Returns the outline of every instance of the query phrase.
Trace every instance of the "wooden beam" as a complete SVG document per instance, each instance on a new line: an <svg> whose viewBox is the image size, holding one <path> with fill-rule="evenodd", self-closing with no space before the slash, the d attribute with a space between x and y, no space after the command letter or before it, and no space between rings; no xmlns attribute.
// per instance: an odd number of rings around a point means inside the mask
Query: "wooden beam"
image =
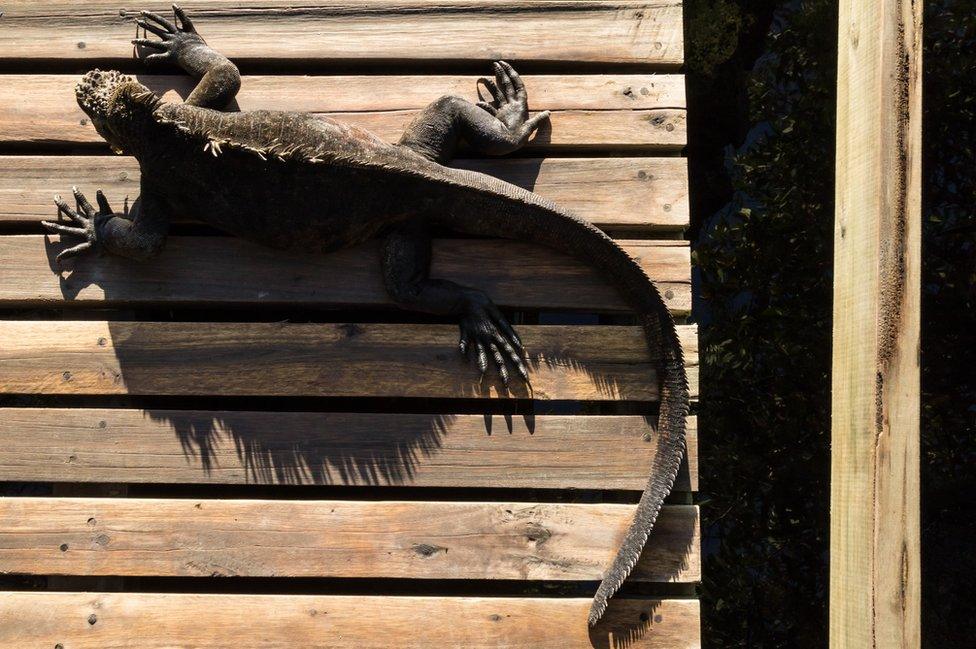
<svg viewBox="0 0 976 649"><path fill-rule="evenodd" d="M491 375L480 382L477 369L457 352L457 325L355 324L232 323L96 321L7 321L0 321L0 367L4 370L0 393L176 395L491 398L499 394L523 399L530 396L524 385L514 380L508 391ZM535 399L657 400L658 380L642 329L635 326L552 326L519 326L529 361L529 373ZM692 393L697 395L697 329L693 326L679 326Z"/></svg>
<svg viewBox="0 0 976 649"><path fill-rule="evenodd" d="M523 158L457 159L451 165L496 176L544 196L603 228L649 228L675 230L687 227L689 218L687 161L679 157L641 158ZM102 189L113 205L121 205L125 195L132 199L138 196L140 176L138 164L133 158L107 155L53 156L0 156L0 223L29 224L54 217L53 194L66 194L73 184L87 191ZM178 215L183 219L192 219L194 215Z"/></svg>
<svg viewBox="0 0 976 649"><path fill-rule="evenodd" d="M539 75L526 75L525 80L532 111L551 109L552 117L527 144L525 151L545 151L555 149L640 149L675 150L686 144L686 118L683 77L672 75ZM391 142L397 141L405 128L423 107L445 94L455 94L477 101L477 76L386 76L271 76L245 77L233 107L242 110L294 110L342 120L368 129ZM93 146L108 148L78 105L74 90L80 75L17 75L6 75L0 90L0 143L24 145ZM194 81L186 76L139 75L137 79L169 101L180 101L190 93Z"/></svg>
<svg viewBox="0 0 976 649"><path fill-rule="evenodd" d="M845 0L840 3L839 35L833 344L830 611L830 645L832 649L917 648L920 644L919 516L919 423L921 76L921 3L914 0Z"/></svg>
<svg viewBox="0 0 976 649"><path fill-rule="evenodd" d="M223 649L230 646L240 649L424 649L434 647L462 647L469 649L584 649L620 647L631 649L698 649L700 645L699 603L694 600L667 600L614 598L602 623L592 630L586 625L589 598L515 597L457 597L193 594L33 592L7 592L0 595L0 645L11 647L55 647L58 643L67 649L106 649L138 646L142 649Z"/></svg>
<svg viewBox="0 0 976 649"><path fill-rule="evenodd" d="M0 497L0 573L30 574L201 577L211 576L586 581L599 581L614 556L633 518L635 505L486 502L396 501L95 498ZM695 583L700 579L698 509L693 506L672 505L664 507L630 581Z"/></svg>
<svg viewBox="0 0 976 649"><path fill-rule="evenodd" d="M57 267L52 256L65 247L55 236L0 236L0 259L4 259L4 273L0 288L0 305L35 306L126 306L189 305L200 307L233 304L255 307L280 305L329 306L392 306L381 277L378 241L324 255L281 252L232 237L172 237L160 257L147 262L134 262L117 256L89 257ZM594 271L574 259L539 246L514 241L441 239L434 241L432 275L484 290L501 305L525 309L554 309L593 312L629 310L622 297ZM626 251L638 260L656 283L667 306L676 314L688 314L691 304L690 251L684 241L665 240L624 242Z"/></svg>
<svg viewBox="0 0 976 649"><path fill-rule="evenodd" d="M188 9L200 32L214 48L239 63L314 65L354 65L358 63L441 63L483 61L502 58L523 61L680 65L683 59L681 1L639 0L589 0L585 2L552 2L548 0L333 0L297 4L291 0L232 2L225 0L196 0ZM81 62L134 63L130 40L136 36L134 20L143 8L171 15L170 1L149 0L123 10L115 0L87 0L82 11L74 0L9 0L4 3L4 29L0 37L0 62L57 61L77 67Z"/></svg>
<svg viewBox="0 0 976 649"><path fill-rule="evenodd" d="M431 487L643 490L654 458L640 450L655 442L656 434L642 416L518 415L513 416L169 410L161 409L139 410L108 408L0 408L0 481L213 484L317 484ZM691 416L687 428L687 464L683 464L675 484L677 491L697 491L697 417Z"/></svg>

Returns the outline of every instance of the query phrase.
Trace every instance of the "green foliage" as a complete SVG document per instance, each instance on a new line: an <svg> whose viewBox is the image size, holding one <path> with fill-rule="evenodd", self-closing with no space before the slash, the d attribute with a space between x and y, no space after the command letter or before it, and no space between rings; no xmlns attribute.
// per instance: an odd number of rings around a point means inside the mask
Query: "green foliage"
<svg viewBox="0 0 976 649"><path fill-rule="evenodd" d="M685 58L687 73L712 76L719 66L731 58L737 49L739 37L746 20L740 7L731 0L685 0L684 7L687 33L695 35L693 39L687 40Z"/></svg>
<svg viewBox="0 0 976 649"><path fill-rule="evenodd" d="M922 461L923 645L934 648L972 646L976 623L976 600L970 595L976 571L973 539L976 534L976 508L972 496L976 488L976 261L976 218L973 213L976 187L976 0L945 0L927 3L925 17L923 156L923 208Z"/></svg>
<svg viewBox="0 0 976 649"><path fill-rule="evenodd" d="M829 464L829 397L834 94L836 13L832 2L820 0L803 3L792 12L777 15L766 53L756 65L748 86L752 143L729 157L729 168L734 194L731 203L705 226L695 251L703 306L701 407L704 513L707 528L704 597L706 642L713 647L825 647L827 575L823 563L827 549Z"/></svg>

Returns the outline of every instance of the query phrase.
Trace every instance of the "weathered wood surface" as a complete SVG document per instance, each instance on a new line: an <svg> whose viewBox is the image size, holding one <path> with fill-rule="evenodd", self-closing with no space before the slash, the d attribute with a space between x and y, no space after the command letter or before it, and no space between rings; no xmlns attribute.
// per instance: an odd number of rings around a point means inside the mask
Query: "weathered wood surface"
<svg viewBox="0 0 976 649"><path fill-rule="evenodd" d="M160 257L142 263L118 257L83 257L59 268L53 257L65 247L57 237L30 235L0 237L0 305L73 305L92 306L175 304L214 305L218 304L275 305L289 304L391 306L391 301L383 285L378 241L322 256L278 251L231 237L172 237ZM431 275L484 290L503 306L592 311L627 311L620 294L591 269L572 258L532 244L499 240L435 240ZM691 306L690 252L685 241L636 241L624 247L655 281L667 306L676 314L687 314Z"/></svg>
<svg viewBox="0 0 976 649"><path fill-rule="evenodd" d="M423 414L146 410L71 408L4 408L0 412L0 481L161 483L390 485L422 487L587 489L643 490L652 467L650 454L641 452L657 438L642 416L482 415L427 415ZM681 467L674 489L681 491L697 490L697 417L688 419L687 463Z"/></svg>
<svg viewBox="0 0 976 649"><path fill-rule="evenodd" d="M586 625L589 598L358 596L116 593L51 593L11 592L0 595L0 618L9 622L0 626L0 645L14 647L53 647L60 642L66 649L214 649L232 647L243 649L292 649L296 647L340 649L428 649L432 647L463 647L467 649L607 649L623 647L630 649L696 649L700 647L699 606L696 600L613 599L602 624L591 630Z"/></svg>
<svg viewBox="0 0 976 649"><path fill-rule="evenodd" d="M686 127L682 77L649 75L587 76L525 76L532 111L552 110L551 121L535 134L524 150L533 151L572 148L623 149L643 148L674 149L685 145ZM245 77L235 104L242 110L266 109L297 110L361 125L392 143L398 140L404 129L423 107L444 94L457 94L476 101L476 76L454 77L417 76L383 77L356 76L282 77ZM73 92L79 75L7 75L0 89L0 143L44 145L90 145L107 147L78 105ZM144 75L137 78L169 99L178 101L192 90L192 79L186 77Z"/></svg>
<svg viewBox="0 0 976 649"><path fill-rule="evenodd" d="M77 575L380 578L425 579L599 580L620 544L632 518L635 505L589 504L311 500L227 500L108 498L0 498L0 573ZM665 506L631 578L638 581L694 582L700 578L698 510L695 506Z"/></svg>
<svg viewBox="0 0 976 649"><path fill-rule="evenodd" d="M501 59L567 62L679 65L683 58L681 3L667 0L588 0L584 2L537 0L341 0L300 4L285 0L234 2L227 0L199 0L186 7L210 45L240 64L254 61L308 65L361 63L365 62L440 63ZM0 63L96 61L131 62L137 9L147 8L167 15L170 3L150 0L123 9L114 0L89 0L81 6L73 0L9 0L4 3L4 29L0 33Z"/></svg>
<svg viewBox="0 0 976 649"><path fill-rule="evenodd" d="M126 322L116 321L0 321L0 393L67 394L333 396L484 398L507 394L523 398L529 395L521 382L513 382L509 393L496 381L480 383L475 365L466 363L457 350L456 325ZM534 399L657 400L658 380L641 328L630 326L521 326L519 330L528 355ZM697 329L693 326L679 327L692 393L697 394Z"/></svg>
<svg viewBox="0 0 976 649"><path fill-rule="evenodd" d="M603 228L638 228L679 229L687 226L689 217L687 162L682 158L508 158L455 160L453 166L479 171L508 181L551 199L560 205ZM33 223L54 217L53 194L67 194L73 184L86 191L101 188L115 205L121 206L123 197L137 198L139 191L139 167L133 158L108 155L50 156L0 156L0 223ZM195 215L180 215L181 219L192 219Z"/></svg>
<svg viewBox="0 0 976 649"><path fill-rule="evenodd" d="M847 0L840 2L837 111L837 138L832 397L832 439L830 564L830 645L832 649L912 649L920 646L920 534L919 511L921 189L922 3L911 0Z"/></svg>

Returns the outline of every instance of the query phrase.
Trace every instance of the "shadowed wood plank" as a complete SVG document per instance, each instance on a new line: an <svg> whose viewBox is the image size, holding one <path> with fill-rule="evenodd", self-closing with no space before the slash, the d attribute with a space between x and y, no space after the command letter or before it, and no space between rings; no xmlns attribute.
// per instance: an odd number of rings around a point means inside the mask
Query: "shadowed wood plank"
<svg viewBox="0 0 976 649"><path fill-rule="evenodd" d="M335 0L297 5L289 0L234 2L227 0L198 0L186 9L209 44L233 60L308 64L409 61L467 61L499 59L678 65L683 57L680 1L591 0L580 2L468 0ZM123 9L113 0L87 0L83 6L72 0L9 0L4 3L4 29L0 34L0 60L92 60L131 61L134 53L129 42L135 35L134 19L142 7L172 16L168 1L146 0L134 8Z"/></svg>
<svg viewBox="0 0 976 649"><path fill-rule="evenodd" d="M612 559L632 519L635 505L587 504L306 500L234 500L87 498L0 498L0 573L77 575L295 577L436 579L599 580ZM698 511L694 506L665 506L630 580L692 583L700 579Z"/></svg>
<svg viewBox="0 0 976 649"><path fill-rule="evenodd" d="M0 481L147 483L399 485L417 487L449 487L643 490L654 458L640 451L657 438L642 416L510 416L279 412L144 410L69 408L0 408ZM688 419L688 453L674 486L677 491L697 490L697 417Z"/></svg>
<svg viewBox="0 0 976 649"><path fill-rule="evenodd" d="M47 244L44 236L0 236L0 257L4 265L0 303L99 306L130 304L142 305L168 303L203 305L234 304L392 305L382 282L378 242L328 254L312 255L278 251L231 237L172 237L159 258L139 263L116 256L91 256L58 266L53 257L65 246L59 243ZM432 276L447 279L487 291L500 305L528 308L549 308L592 311L627 311L627 307L618 293L594 271L572 258L535 245L499 240L436 240L433 251ZM691 311L689 247L682 241L658 241L635 241L624 246L656 282L665 304L679 315Z"/></svg>
<svg viewBox="0 0 976 649"><path fill-rule="evenodd" d="M488 398L505 391L491 373L480 383L475 365L466 363L457 350L457 327L453 325L126 322L118 321L0 321L0 389L3 393L74 394L348 396L451 398ZM534 399L657 400L659 382L641 328L630 326L520 326L519 331L528 354ZM679 326L693 396L697 394L697 329L693 326ZM513 381L509 395L521 398L529 396L524 384Z"/></svg>
<svg viewBox="0 0 976 649"><path fill-rule="evenodd" d="M701 643L698 601L613 598L605 617L595 629L588 629L585 618L591 602L588 598L356 596L35 592L8 592L0 595L0 618L10 622L0 626L0 646L53 647L57 642L70 649L121 649L137 646L143 649L214 649L230 647L241 649L292 649L296 647L340 649L429 649L433 647L463 647L467 649L607 649L698 649Z"/></svg>
<svg viewBox="0 0 976 649"><path fill-rule="evenodd" d="M634 227L678 229L687 226L689 218L687 164L683 158L553 158L544 159L498 158L494 159L458 159L453 165L495 176L540 194L601 227L618 228ZM73 184L85 190L102 189L114 206L121 207L124 196L134 199L139 195L139 168L134 158L105 155L88 156L0 156L0 222L33 222L54 217L53 194L66 194ZM189 219L195 215L180 215Z"/></svg>
<svg viewBox="0 0 976 649"><path fill-rule="evenodd" d="M588 75L580 76L525 76L532 111L552 110L550 123L542 126L526 147L528 151L554 148L679 148L685 144L685 120L683 78L679 76L634 75L614 76ZM366 128L392 143L398 140L403 130L424 106L445 94L455 94L477 101L476 76L318 77L281 76L273 77L245 77L234 106L242 110L296 110L349 122ZM106 146L77 103L74 90L80 75L7 75L0 89L0 143L37 144L86 144ZM166 99L179 102L193 87L189 77L137 75L138 79Z"/></svg>

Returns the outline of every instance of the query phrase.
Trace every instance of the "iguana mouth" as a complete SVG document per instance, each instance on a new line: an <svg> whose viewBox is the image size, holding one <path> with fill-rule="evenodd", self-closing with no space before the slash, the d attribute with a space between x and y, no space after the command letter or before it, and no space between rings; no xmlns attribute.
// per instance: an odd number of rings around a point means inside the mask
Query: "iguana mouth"
<svg viewBox="0 0 976 649"><path fill-rule="evenodd" d="M82 109L92 118L105 118L109 112L114 93L124 84L133 82L133 78L115 71L103 71L96 69L85 74L75 88L77 100Z"/></svg>

